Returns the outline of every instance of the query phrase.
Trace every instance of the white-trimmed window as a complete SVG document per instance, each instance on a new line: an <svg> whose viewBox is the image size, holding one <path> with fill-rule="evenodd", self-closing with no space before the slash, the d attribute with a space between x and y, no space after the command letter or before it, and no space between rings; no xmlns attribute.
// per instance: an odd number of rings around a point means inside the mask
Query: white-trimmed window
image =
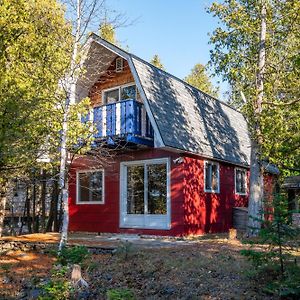
<svg viewBox="0 0 300 300"><path fill-rule="evenodd" d="M131 84L128 84L112 88L104 90L102 94L103 104L107 104L114 103L124 100L131 99L138 100L139 102L140 96L137 89L135 84L133 83L129 83Z"/></svg>
<svg viewBox="0 0 300 300"><path fill-rule="evenodd" d="M76 204L104 204L104 170L93 170L83 171L79 170L81 171L77 171L76 178L77 193L76 198Z"/></svg>
<svg viewBox="0 0 300 300"><path fill-rule="evenodd" d="M207 161L205 161L204 170L204 188L205 192L210 192L219 193L220 186L219 179L219 164L215 162Z"/></svg>
<svg viewBox="0 0 300 300"><path fill-rule="evenodd" d="M247 172L245 169L235 168L235 193L238 194L242 195L246 195L247 187Z"/></svg>

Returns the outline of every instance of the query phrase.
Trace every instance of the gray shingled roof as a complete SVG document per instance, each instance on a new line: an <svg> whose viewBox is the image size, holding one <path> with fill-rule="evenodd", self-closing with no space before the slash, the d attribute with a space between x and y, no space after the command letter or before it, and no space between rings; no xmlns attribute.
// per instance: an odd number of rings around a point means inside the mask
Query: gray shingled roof
<svg viewBox="0 0 300 300"><path fill-rule="evenodd" d="M235 164L246 165L250 165L250 142L248 131L247 124L242 114L224 103L204 93L172 75L155 67L136 56L127 52L104 40L95 34L91 34L91 39L104 46L116 53L128 59L130 67L136 69L131 71L144 91L147 103L146 108L151 110L150 114L154 119L154 129L159 131L160 135L165 146L200 155L230 162Z"/></svg>
<svg viewBox="0 0 300 300"><path fill-rule="evenodd" d="M250 140L248 134L247 124L242 114L230 107L226 104L213 98L175 77L149 64L135 56L131 55L132 60L137 72L148 101L151 110L156 122L165 146L174 148L238 164L249 165L250 159Z"/></svg>

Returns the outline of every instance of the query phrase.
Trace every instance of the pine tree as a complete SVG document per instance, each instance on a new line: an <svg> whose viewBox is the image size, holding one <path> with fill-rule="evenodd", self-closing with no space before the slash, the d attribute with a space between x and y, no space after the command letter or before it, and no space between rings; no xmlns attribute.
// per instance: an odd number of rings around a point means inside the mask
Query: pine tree
<svg viewBox="0 0 300 300"><path fill-rule="evenodd" d="M207 75L205 66L201 64L196 64L192 69L190 74L186 77L184 79L186 82L192 85L202 91L212 96L217 98L218 97L218 93L217 89L213 86L208 75Z"/></svg>
<svg viewBox="0 0 300 300"><path fill-rule="evenodd" d="M163 69L161 70L165 70L164 66L161 61L160 57L159 57L156 53L150 61L150 63L157 67L158 68Z"/></svg>

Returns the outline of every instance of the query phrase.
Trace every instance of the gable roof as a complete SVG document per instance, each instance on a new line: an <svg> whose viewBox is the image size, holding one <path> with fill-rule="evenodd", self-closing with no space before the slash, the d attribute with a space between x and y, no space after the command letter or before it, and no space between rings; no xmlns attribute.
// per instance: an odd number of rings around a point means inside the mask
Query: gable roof
<svg viewBox="0 0 300 300"><path fill-rule="evenodd" d="M144 101L146 109L152 121L154 129L161 140L160 146L173 148L195 154L213 158L241 165L249 165L250 161L250 140L246 121L242 114L228 105L208 95L194 87L170 74L152 65L138 57L123 50L115 46L94 34L90 36L93 40L127 59L132 72Z"/></svg>

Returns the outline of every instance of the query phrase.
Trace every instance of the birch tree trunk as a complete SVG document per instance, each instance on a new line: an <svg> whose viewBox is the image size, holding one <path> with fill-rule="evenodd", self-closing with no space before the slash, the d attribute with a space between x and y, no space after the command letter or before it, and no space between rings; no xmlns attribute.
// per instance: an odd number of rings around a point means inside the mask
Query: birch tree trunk
<svg viewBox="0 0 300 300"><path fill-rule="evenodd" d="M262 105L264 94L264 83L265 65L266 43L266 30L267 26L266 21L266 1L262 0L261 13L260 39L258 60L257 83L257 97L254 103L255 120L254 135L251 142L250 175L250 193L248 211L248 233L251 237L257 235L261 226L262 209L263 191L263 170L260 164L260 155L262 142L262 137L260 121L262 110Z"/></svg>
<svg viewBox="0 0 300 300"><path fill-rule="evenodd" d="M77 0L77 12L76 27L76 31L74 39L73 48L67 86L67 96L65 101L63 119L61 138L61 151L60 168L59 179L60 199L62 203L63 213L61 236L58 250L60 254L67 241L68 235L69 218L68 197L68 182L67 178L68 174L67 161L68 157L67 148L68 122L69 115L70 109L70 105L75 102L76 75L76 61L78 54L78 49L80 37L81 23L81 10L82 0Z"/></svg>
<svg viewBox="0 0 300 300"><path fill-rule="evenodd" d="M4 225L5 211L7 199L7 184L6 182L2 182L1 184L0 191L0 237L1 237L3 233Z"/></svg>

